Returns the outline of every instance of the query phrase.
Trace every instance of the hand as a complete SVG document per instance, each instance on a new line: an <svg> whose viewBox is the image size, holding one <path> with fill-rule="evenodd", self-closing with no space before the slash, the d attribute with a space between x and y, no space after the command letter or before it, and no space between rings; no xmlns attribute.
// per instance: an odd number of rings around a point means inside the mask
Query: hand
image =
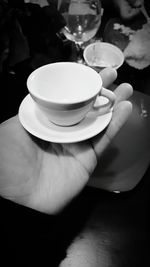
<svg viewBox="0 0 150 267"><path fill-rule="evenodd" d="M59 144L43 141L29 134L22 126L19 121L17 115L1 124L0 129L0 193L2 197L9 199L15 202L48 214L54 214L58 212L68 204L83 188L87 183L91 174L96 166L97 162L97 157L100 157L103 152L128 118L132 109L131 103L125 100L132 95L132 87L128 84L122 84L115 89L116 101L111 122L105 131L94 138L83 142L72 144ZM110 69L106 69L101 72L101 74L104 86L108 88L114 81L117 75L115 70Z"/></svg>

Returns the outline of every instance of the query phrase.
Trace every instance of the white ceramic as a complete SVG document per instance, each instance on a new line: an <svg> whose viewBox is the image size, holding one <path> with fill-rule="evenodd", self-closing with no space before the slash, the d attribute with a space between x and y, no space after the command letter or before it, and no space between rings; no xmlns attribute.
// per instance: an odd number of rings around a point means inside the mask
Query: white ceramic
<svg viewBox="0 0 150 267"><path fill-rule="evenodd" d="M95 117L96 118L90 117L90 111L82 122L73 126L67 127L62 127L49 122L48 117L44 116L40 109L39 110L37 106L29 94L24 98L19 108L19 119L24 128L33 135L37 137L46 141L54 142L59 143L72 143L82 141L90 138L96 135L105 129L105 128L109 123L111 119L112 115L112 111L104 115ZM104 104L106 100L104 97L99 97L98 100L99 104Z"/></svg>
<svg viewBox="0 0 150 267"><path fill-rule="evenodd" d="M30 94L33 99L37 104L41 110L46 116L50 121L58 125L65 126L75 125L76 124L83 120L86 115L89 111L93 111L95 116L103 114L109 112L115 101L115 96L113 92L102 87L102 80L100 76L96 71L89 67L81 64L70 62L61 62L57 63L54 63L43 66L37 69L31 73L27 80L27 86ZM108 98L107 104L103 105L99 105L95 106L95 102L99 94Z"/></svg>
<svg viewBox="0 0 150 267"><path fill-rule="evenodd" d="M116 69L120 68L124 61L124 55L122 51L116 46L110 43L97 41L86 46L83 53L84 59L87 65L95 67L103 68L107 67L111 67L115 69Z"/></svg>

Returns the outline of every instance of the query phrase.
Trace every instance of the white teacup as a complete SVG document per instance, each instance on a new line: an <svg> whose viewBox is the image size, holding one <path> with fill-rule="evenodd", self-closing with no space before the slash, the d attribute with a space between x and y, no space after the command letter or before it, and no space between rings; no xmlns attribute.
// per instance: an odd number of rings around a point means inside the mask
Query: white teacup
<svg viewBox="0 0 150 267"><path fill-rule="evenodd" d="M38 108L44 113L49 120L55 124L62 126L69 126L74 125L78 123L84 119L88 112L92 112L94 116L103 114L109 112L115 101L115 96L113 92L109 90L102 87L102 80L100 76L96 71L89 67L78 63L70 62L59 62L45 65L37 69L30 74L27 80L27 84L28 90L30 94L33 99L37 104ZM99 95L105 96L108 100L106 104L102 105L95 105L96 100Z"/></svg>

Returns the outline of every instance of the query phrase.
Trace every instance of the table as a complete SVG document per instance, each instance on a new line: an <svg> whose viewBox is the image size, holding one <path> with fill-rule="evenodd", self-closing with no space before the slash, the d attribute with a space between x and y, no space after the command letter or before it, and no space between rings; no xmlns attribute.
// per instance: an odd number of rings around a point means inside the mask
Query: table
<svg viewBox="0 0 150 267"><path fill-rule="evenodd" d="M89 185L96 187L105 189L105 188L109 187L111 191L123 191L130 190L138 184L142 178L150 162L150 96L137 91L134 91L132 98L130 99L133 105L133 110L132 114L126 124L112 142L111 145L100 159L100 161L92 177L89 182Z"/></svg>

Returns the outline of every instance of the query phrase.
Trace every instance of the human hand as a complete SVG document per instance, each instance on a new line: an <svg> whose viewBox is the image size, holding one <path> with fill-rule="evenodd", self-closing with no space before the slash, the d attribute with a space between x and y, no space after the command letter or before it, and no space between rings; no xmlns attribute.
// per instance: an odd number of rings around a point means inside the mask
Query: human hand
<svg viewBox="0 0 150 267"><path fill-rule="evenodd" d="M100 157L103 152L107 147L113 138L124 124L128 118L132 110L132 106L130 102L126 101L132 94L132 87L128 84L122 84L115 89L116 101L113 113L112 119L107 129L95 137L89 140L83 142L71 144L60 144L44 141L33 136L26 131L19 122L18 115L6 121L0 125L0 193L2 197L9 199L19 204L50 214L54 214L60 211L81 191L88 181L97 164L97 157ZM116 70L110 69L106 69L101 72L104 87L108 87L113 83L117 76Z"/></svg>

